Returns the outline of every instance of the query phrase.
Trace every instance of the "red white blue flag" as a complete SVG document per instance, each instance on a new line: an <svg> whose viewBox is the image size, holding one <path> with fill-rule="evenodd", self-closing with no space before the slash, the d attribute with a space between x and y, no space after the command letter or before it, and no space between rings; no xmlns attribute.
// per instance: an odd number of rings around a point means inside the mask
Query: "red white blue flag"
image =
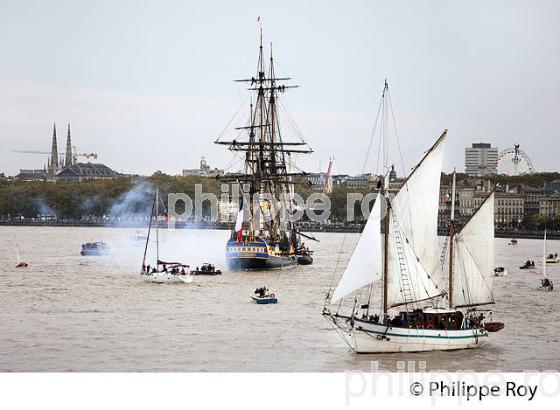
<svg viewBox="0 0 560 410"><path fill-rule="evenodd" d="M238 242L242 242L242 228L244 216L243 198L240 198L239 210L238 213L235 224L235 228L234 229L236 233Z"/></svg>

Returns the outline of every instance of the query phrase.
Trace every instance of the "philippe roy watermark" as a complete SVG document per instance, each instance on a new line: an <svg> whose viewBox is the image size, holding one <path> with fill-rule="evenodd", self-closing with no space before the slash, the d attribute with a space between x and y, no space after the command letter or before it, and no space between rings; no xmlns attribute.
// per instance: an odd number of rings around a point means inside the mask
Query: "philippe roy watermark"
<svg viewBox="0 0 560 410"><path fill-rule="evenodd" d="M193 216L196 223L206 219L212 222L236 220L238 212L242 209L244 222L252 221L257 227L260 222L267 222L273 220L280 220L280 229L285 230L289 222L296 222L302 220L306 216L309 221L321 223L327 221L332 215L332 203L328 195L320 192L311 193L308 197L304 198L296 192L284 192L276 193L266 192L250 195L250 186L235 184L222 184L220 188L220 195L204 192L201 184L196 184L194 198L185 193L169 193L167 197L167 209L169 228L173 229L177 221L187 220ZM353 222L356 217L356 209L358 205L362 215L367 219L370 215L370 208L379 194L371 192L365 195L360 193L346 193L346 222ZM382 215L385 210L382 206Z"/></svg>
<svg viewBox="0 0 560 410"><path fill-rule="evenodd" d="M460 405L469 402L483 402L488 399L497 397L506 398L531 402L538 397L547 398L558 397L560 393L560 374L556 371L537 372L533 371L524 371L520 373L502 373L498 371L483 373L467 370L452 372L433 370L427 371L426 361L398 361L396 370L379 370L379 362L373 361L371 365L371 372L349 371L345 373L345 405L350 406L355 401L369 397L373 398L381 396L388 397L416 397L429 399L432 405L443 399L453 400Z"/></svg>

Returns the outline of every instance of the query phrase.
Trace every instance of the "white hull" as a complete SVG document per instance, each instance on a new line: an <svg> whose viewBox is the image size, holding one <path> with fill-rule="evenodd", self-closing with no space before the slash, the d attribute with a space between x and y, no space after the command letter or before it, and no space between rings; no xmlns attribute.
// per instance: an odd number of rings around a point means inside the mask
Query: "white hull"
<svg viewBox="0 0 560 410"><path fill-rule="evenodd" d="M434 329L389 327L384 325L356 320L353 328L349 326L346 330L341 329L347 342L356 353L386 353L409 352L418 352L440 350L452 350L476 348L487 342L488 332L483 329L444 330Z"/></svg>
<svg viewBox="0 0 560 410"><path fill-rule="evenodd" d="M189 283L193 282L193 277L190 275L185 275L165 273L155 273L151 274L142 274L145 281L153 283Z"/></svg>

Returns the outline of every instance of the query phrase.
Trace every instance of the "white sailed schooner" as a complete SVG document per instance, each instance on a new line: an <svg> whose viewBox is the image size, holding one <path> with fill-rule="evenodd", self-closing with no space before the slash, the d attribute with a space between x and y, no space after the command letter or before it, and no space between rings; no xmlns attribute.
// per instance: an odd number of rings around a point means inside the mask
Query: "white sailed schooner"
<svg viewBox="0 0 560 410"><path fill-rule="evenodd" d="M472 348L480 346L488 338L488 332L500 330L504 324L497 322L483 323L484 316L475 307L494 303L493 283L494 193L490 194L462 229L455 233L454 212L455 193L453 188L448 257L442 257L437 235L437 224L443 154L447 131L444 131L394 196L389 195L387 177L383 182L366 225L352 256L334 292L328 294L323 315L341 334L352 349L359 353L410 352ZM339 313L343 307L342 298L355 294L350 314ZM358 290L368 293L366 301L361 303ZM444 270L448 271L447 290L444 285ZM374 314L375 302L379 303L380 314ZM381 292L375 292L376 286L381 281ZM385 84L384 97L388 88Z"/></svg>

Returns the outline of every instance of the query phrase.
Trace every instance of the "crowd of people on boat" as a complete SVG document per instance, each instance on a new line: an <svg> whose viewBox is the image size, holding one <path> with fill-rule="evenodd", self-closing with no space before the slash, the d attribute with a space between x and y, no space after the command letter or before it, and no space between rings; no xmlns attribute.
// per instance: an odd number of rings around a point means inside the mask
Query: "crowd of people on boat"
<svg viewBox="0 0 560 410"><path fill-rule="evenodd" d="M521 266L522 269L533 268L535 267L535 263L534 260L527 260L523 266Z"/></svg>
<svg viewBox="0 0 560 410"><path fill-rule="evenodd" d="M382 323L387 326L415 328L437 329L446 330L452 330L478 328L482 328L485 317L483 313L478 314L474 312L469 313L465 318L461 312L457 312L450 314L419 314L414 312L410 315L404 312L396 315L392 319L388 314L384 317ZM361 318L372 323L380 323L380 316L376 314L370 315L363 313Z"/></svg>
<svg viewBox="0 0 560 410"><path fill-rule="evenodd" d="M156 266L152 267L148 264L149 265L143 265L142 268L142 273L145 274L164 273L187 275L187 272L184 267L174 266L170 269L167 268L166 264L164 264L163 263L161 272L158 271Z"/></svg>
<svg viewBox="0 0 560 410"><path fill-rule="evenodd" d="M552 281L548 278L544 278L541 280L541 284L542 288L547 288L551 290L553 290L553 285Z"/></svg>
<svg viewBox="0 0 560 410"><path fill-rule="evenodd" d="M255 290L254 293L255 294L262 298L266 296L269 291L269 289L264 286L262 287L260 287Z"/></svg>
<svg viewBox="0 0 560 410"><path fill-rule="evenodd" d="M215 272L216 270L215 266L211 264L205 264L199 269L198 265L195 270L195 271L208 272Z"/></svg>

